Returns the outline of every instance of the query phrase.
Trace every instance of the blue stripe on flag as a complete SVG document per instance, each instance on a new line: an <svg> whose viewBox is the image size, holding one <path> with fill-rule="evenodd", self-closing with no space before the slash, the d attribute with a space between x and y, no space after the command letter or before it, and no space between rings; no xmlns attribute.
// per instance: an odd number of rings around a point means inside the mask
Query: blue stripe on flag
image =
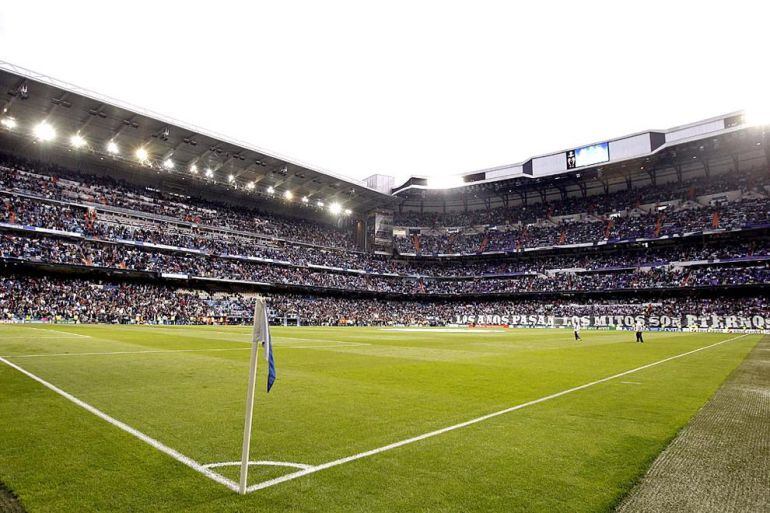
<svg viewBox="0 0 770 513"><path fill-rule="evenodd" d="M260 329L263 347L265 352L265 358L268 363L268 369L267 392L270 391L276 379L276 372L274 360L272 341L269 328L267 309L263 302L262 309L262 315L260 321Z"/></svg>
<svg viewBox="0 0 770 513"><path fill-rule="evenodd" d="M273 353L272 348L272 344L270 343L267 349L268 370L267 391L269 393L271 389L276 378L276 372Z"/></svg>

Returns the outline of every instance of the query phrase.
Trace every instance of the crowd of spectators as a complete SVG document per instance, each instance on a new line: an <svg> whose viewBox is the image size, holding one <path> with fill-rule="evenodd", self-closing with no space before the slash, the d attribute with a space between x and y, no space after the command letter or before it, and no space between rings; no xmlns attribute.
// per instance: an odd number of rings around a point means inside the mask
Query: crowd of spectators
<svg viewBox="0 0 770 513"><path fill-rule="evenodd" d="M0 189L23 192L51 199L113 206L167 217L192 223L253 233L268 237L272 237L352 250L357 249L350 230L337 228L336 223L347 221L345 216L333 218L327 214L317 215L312 221L298 217L290 217L243 207L236 207L203 199L141 187L109 178L95 176L56 165L30 161L0 154Z"/></svg>
<svg viewBox="0 0 770 513"><path fill-rule="evenodd" d="M506 261L484 262L427 262L411 259L398 260L379 255L365 254L314 246L294 245L250 237L133 219L123 218L102 220L93 210L64 204L50 204L23 197L0 196L0 221L79 233L97 239L109 241L129 241L160 244L201 251L216 256L232 256L253 257L287 262L298 266L317 265L379 273L419 274L431 276L450 276L539 271L547 269L580 267L597 268L667 261L695 260L766 253L766 244L762 242L694 250L685 246L673 250L650 250L640 254L616 253L598 257L592 256L546 257L522 261L520 253L514 263ZM490 246L495 249L504 236L512 232L493 232L488 237ZM745 216L745 211L736 208L736 217ZM577 223L582 226L591 226L597 223ZM480 244L478 235L473 244Z"/></svg>
<svg viewBox="0 0 770 513"><path fill-rule="evenodd" d="M621 240L673 236L713 229L736 229L770 225L770 198L759 198L726 203L710 207L689 205L683 208L659 211L652 213L635 213L602 219L592 218L579 221L556 223L547 222L534 225L520 225L489 229L474 233L424 233L393 237L398 253L427 255L446 254L477 254L487 252L513 252L531 248Z"/></svg>
<svg viewBox="0 0 770 513"><path fill-rule="evenodd" d="M235 293L212 293L144 283L105 283L85 280L12 275L0 277L0 320L5 321L201 324L249 322L254 300L252 296ZM290 294L268 295L269 311L274 322L280 323L285 318L298 319L302 325L441 325L454 322L460 316L492 312L537 315L571 316L580 315L712 315L767 316L769 310L767 297L740 298L716 297L707 299L683 298L632 299L523 301L501 300L480 302L460 299L451 301L399 301L371 299L356 299Z"/></svg>
<svg viewBox="0 0 770 513"><path fill-rule="evenodd" d="M485 225L530 224L546 219L577 214L601 215L615 213L638 208L643 205L657 205L679 200L686 201L701 196L714 194L727 191L739 191L743 193L759 191L766 195L764 187L770 184L770 177L765 169L760 168L737 172L732 172L706 177L697 177L681 182L669 182L664 185L654 184L597 195L582 197L569 197L555 201L459 212L455 211L435 212L402 211L394 213L394 225L399 226L435 228L442 227L461 227Z"/></svg>
<svg viewBox="0 0 770 513"><path fill-rule="evenodd" d="M349 232L326 223L278 216L148 189L142 189L105 179L80 175L66 169L16 161L0 165L0 189L32 194L42 198L120 207L135 212L149 212L176 220L178 224L136 219L134 224L120 225L103 221L104 213L70 205L45 204L41 201L5 195L2 218L20 223L79 232L107 238L128 238L201 249L224 254L246 251L251 256L284 260L299 264L312 264L387 272L395 270L386 259L353 252L355 246ZM755 190L759 179L752 175L737 174L715 177L682 187L647 187L586 198L570 198L557 204L537 204L519 208L451 215L451 221L462 221L465 228L449 233L442 230L392 238L395 247L400 254L475 254L493 252L514 252L530 248L671 236L717 228L732 229L770 224L770 199L764 194L707 206L692 201L660 210L642 211L638 209L611 216L605 215L633 197L636 206L641 199L663 201L687 192L686 196L718 190ZM466 227L502 213L506 216L506 222L469 231ZM546 220L563 213L595 214L573 221ZM316 244L316 248L289 243L280 238ZM222 233L222 227L241 231L242 235ZM57 173L75 177L80 181L59 178Z"/></svg>
<svg viewBox="0 0 770 513"><path fill-rule="evenodd" d="M217 255L238 255L290 262L296 265L319 265L379 272L390 272L396 268L385 257L321 246L299 245L280 241L214 231L203 228L176 225L122 215L116 216L100 214L91 209L66 204L48 203L25 197L0 195L0 222L39 227L77 233L93 238L112 241L125 241L146 242L203 251Z"/></svg>
<svg viewBox="0 0 770 513"><path fill-rule="evenodd" d="M768 262L756 261L752 267L713 266L709 267L683 267L675 265L654 267L629 267L628 262L620 269L613 269L614 260L609 257L605 265L614 272L544 272L543 266L562 264L551 271L575 264L566 257L555 257L550 261L543 259L523 263L517 268L532 274L503 277L481 276L470 279L468 275L439 279L420 277L333 272L313 268L255 262L246 260L159 250L152 248L91 241L75 241L48 236L26 237L3 233L0 237L0 257L52 264L64 264L160 273L186 274L191 276L297 286L407 294L467 294L575 290L600 290L637 288L686 287L706 285L740 285L770 282ZM746 250L738 246L736 254L743 254ZM706 256L704 251L693 256ZM766 253L767 245L760 250ZM602 260L595 258L594 265Z"/></svg>

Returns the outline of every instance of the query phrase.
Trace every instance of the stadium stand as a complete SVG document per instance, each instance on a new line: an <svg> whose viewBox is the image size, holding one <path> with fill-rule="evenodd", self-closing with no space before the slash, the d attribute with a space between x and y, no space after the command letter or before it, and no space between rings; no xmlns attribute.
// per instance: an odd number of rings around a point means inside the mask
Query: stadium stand
<svg viewBox="0 0 770 513"><path fill-rule="evenodd" d="M514 312L526 304L530 311L562 315L607 311L629 316L649 308L661 314L765 312L770 281L770 176L767 135L735 114L675 129L632 136L646 138L643 152L624 145L631 136L604 143L608 160L570 169L566 161L548 169L537 157L521 164L463 175L461 187L433 190L425 179L413 177L399 187L381 190L265 155L230 142L138 113L131 114L145 135L120 132L126 146L143 149L142 159L47 142L8 123L0 125L0 281L5 321L211 323L244 321L253 293L269 294L275 322L291 317L305 324L447 324L483 305ZM14 106L14 115L29 125L60 85L31 82L30 101ZM77 126L77 109L49 117L52 123ZM88 137L112 141L115 133L99 125ZM129 118L130 111L116 105L116 120ZM4 82L18 77L2 70Z"/></svg>

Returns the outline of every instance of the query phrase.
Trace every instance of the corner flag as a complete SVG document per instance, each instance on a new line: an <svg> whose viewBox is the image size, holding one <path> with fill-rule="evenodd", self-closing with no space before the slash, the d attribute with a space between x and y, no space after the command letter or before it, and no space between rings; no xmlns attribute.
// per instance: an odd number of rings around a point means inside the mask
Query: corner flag
<svg viewBox="0 0 770 513"><path fill-rule="evenodd" d="M269 392L276 379L276 374L266 306L263 297L257 297L254 314L254 323L247 394L241 462L239 489L239 493L245 494L247 487L250 446L254 399L254 393L257 370L257 355L260 342L264 349L268 367L267 392Z"/></svg>
<svg viewBox="0 0 770 513"><path fill-rule="evenodd" d="M256 307L256 312L254 324L254 336L255 342L260 341L264 349L265 358L268 363L267 393L270 391L276 378L276 373L269 324L264 300L260 298L257 302Z"/></svg>

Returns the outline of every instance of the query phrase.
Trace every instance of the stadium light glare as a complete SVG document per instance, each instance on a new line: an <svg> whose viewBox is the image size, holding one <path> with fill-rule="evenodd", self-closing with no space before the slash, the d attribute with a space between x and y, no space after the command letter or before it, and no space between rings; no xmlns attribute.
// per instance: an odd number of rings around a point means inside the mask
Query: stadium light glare
<svg viewBox="0 0 770 513"><path fill-rule="evenodd" d="M213 174L213 170L209 168L207 168L205 172L205 176L208 178L212 178L214 173Z"/></svg>
<svg viewBox="0 0 770 513"><path fill-rule="evenodd" d="M268 186L267 189L267 193L270 194L274 194L275 190L274 187L270 186Z"/></svg>
<svg viewBox="0 0 770 513"><path fill-rule="evenodd" d="M246 184L246 188L249 190L254 190L255 186L255 182L251 181L253 182L249 182Z"/></svg>
<svg viewBox="0 0 770 513"><path fill-rule="evenodd" d="M0 124L10 130L16 128L17 124L16 120L12 117L3 117L1 121L0 119Z"/></svg>
<svg viewBox="0 0 770 513"><path fill-rule="evenodd" d="M116 142L112 141L109 141L106 146L107 152L111 154L116 155L119 153L119 148Z"/></svg>
<svg viewBox="0 0 770 513"><path fill-rule="evenodd" d="M431 189L447 189L452 188L459 187L465 184L463 177L454 175L456 176L450 176L436 177L428 178L427 183L427 187Z"/></svg>
<svg viewBox="0 0 770 513"><path fill-rule="evenodd" d="M198 174L198 169L196 164L191 164L189 169L192 174Z"/></svg>
<svg viewBox="0 0 770 513"><path fill-rule="evenodd" d="M142 147L141 147L137 149L135 153L136 157L139 161L144 162L148 160L149 156L149 155L146 149Z"/></svg>
<svg viewBox="0 0 770 513"><path fill-rule="evenodd" d="M324 202L320 200L318 200L316 204L319 208L323 208L324 206Z"/></svg>
<svg viewBox="0 0 770 513"><path fill-rule="evenodd" d="M53 126L48 123L44 121L34 127L33 131L34 137L43 142L52 141L56 136L56 131Z"/></svg>
<svg viewBox="0 0 770 513"><path fill-rule="evenodd" d="M84 137L83 137L79 134L73 134L70 138L70 143L72 147L77 149L81 148L87 144L87 143Z"/></svg>
<svg viewBox="0 0 770 513"><path fill-rule="evenodd" d="M293 198L293 193L290 191L288 190L284 192L284 198L287 200L292 200Z"/></svg>
<svg viewBox="0 0 770 513"><path fill-rule="evenodd" d="M169 158L166 158L163 163L163 167L168 170L173 170L175 166L174 162Z"/></svg>
<svg viewBox="0 0 770 513"><path fill-rule="evenodd" d="M770 103L765 103L745 110L743 116L745 124L751 126L761 126L770 124Z"/></svg>
<svg viewBox="0 0 770 513"><path fill-rule="evenodd" d="M345 209L344 211L345 215L350 215L352 214L352 210L350 209Z"/></svg>
<svg viewBox="0 0 770 513"><path fill-rule="evenodd" d="M339 203L335 202L329 205L329 211L333 214L338 215L342 212L342 207Z"/></svg>
<svg viewBox="0 0 770 513"><path fill-rule="evenodd" d="M307 204L309 202L309 198L307 196L303 196L301 199L301 202L305 204Z"/></svg>
<svg viewBox="0 0 770 513"><path fill-rule="evenodd" d="M232 183L233 182L235 181L235 178L233 174L229 174L231 175L228 175L228 182Z"/></svg>

